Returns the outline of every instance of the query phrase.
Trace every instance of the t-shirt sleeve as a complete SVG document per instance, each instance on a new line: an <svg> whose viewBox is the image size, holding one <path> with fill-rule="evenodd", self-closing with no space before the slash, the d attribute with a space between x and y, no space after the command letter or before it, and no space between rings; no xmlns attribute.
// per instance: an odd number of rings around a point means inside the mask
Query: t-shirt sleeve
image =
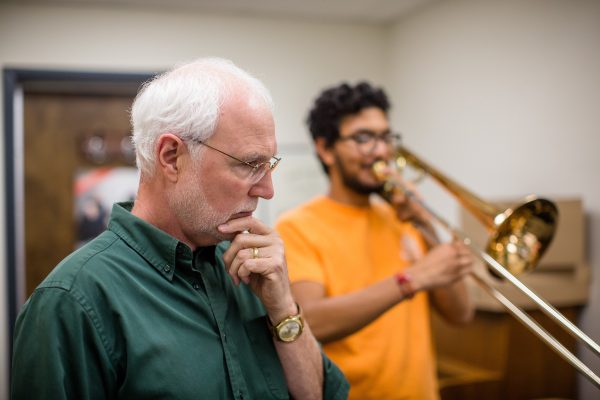
<svg viewBox="0 0 600 400"><path fill-rule="evenodd" d="M319 240L316 230L304 229L294 222L289 220L281 220L276 224L275 228L284 242L289 278L291 282L306 281L310 281L325 284L325 278L323 262L316 246L313 244L315 240Z"/></svg>

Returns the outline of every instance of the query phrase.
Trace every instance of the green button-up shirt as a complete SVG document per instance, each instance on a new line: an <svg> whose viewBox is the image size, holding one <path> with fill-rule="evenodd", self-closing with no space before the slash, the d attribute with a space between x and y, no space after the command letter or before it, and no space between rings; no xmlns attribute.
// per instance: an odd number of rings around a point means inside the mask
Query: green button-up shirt
<svg viewBox="0 0 600 400"><path fill-rule="evenodd" d="M199 249L195 252L174 238L130 213L131 203L114 205L108 230L61 262L37 288L20 313L15 328L11 392L13 399L278 399L289 398L283 371L266 322L266 313L261 303L246 285L235 286L225 271L221 256L229 243ZM325 398L338 399L347 398L348 384L338 368L324 355Z"/></svg>

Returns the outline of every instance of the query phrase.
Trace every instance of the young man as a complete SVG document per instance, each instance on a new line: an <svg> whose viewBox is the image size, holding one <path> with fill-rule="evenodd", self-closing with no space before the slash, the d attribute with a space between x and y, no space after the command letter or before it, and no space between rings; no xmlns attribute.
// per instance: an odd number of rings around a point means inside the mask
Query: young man
<svg viewBox="0 0 600 400"><path fill-rule="evenodd" d="M12 399L219 399L346 398L348 384L337 369L321 352L291 293L282 241L272 230L252 216L259 198L270 199L274 193L270 174L278 162L270 95L260 82L224 59L203 59L174 69L148 82L137 96L132 109L133 138L141 177L136 202L114 205L108 230L61 262L34 292L18 317L15 330L12 381Z"/></svg>
<svg viewBox="0 0 600 400"><path fill-rule="evenodd" d="M387 114L390 105L384 92L364 82L353 86L345 84L325 90L316 100L307 120L318 156L329 178L329 192L281 216L276 227L285 243L293 295L303 309L317 339L324 344L324 350L346 375L351 384L350 399L437 399L438 393L429 322L429 307L430 303L449 321L460 323L472 318L473 310L462 278L472 270L472 259L466 247L458 243L425 245L422 233L414 226L431 226L424 212L400 194L393 195L390 205L374 195L382 191L383 185L373 172L373 164L379 160L388 161L394 156L394 148L397 138L391 130Z"/></svg>

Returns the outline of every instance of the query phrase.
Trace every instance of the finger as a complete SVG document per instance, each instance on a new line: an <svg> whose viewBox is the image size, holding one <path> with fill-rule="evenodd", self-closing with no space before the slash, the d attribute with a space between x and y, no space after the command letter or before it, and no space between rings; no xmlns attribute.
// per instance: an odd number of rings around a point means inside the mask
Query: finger
<svg viewBox="0 0 600 400"><path fill-rule="evenodd" d="M230 244L229 248L223 253L223 260L225 264L225 266L229 269L231 266L239 251L243 248L240 243L239 241L235 241L235 238Z"/></svg>
<svg viewBox="0 0 600 400"><path fill-rule="evenodd" d="M234 233L236 232L241 233L248 232L253 222L252 222L254 218L251 216L246 216L244 217L232 219L218 226L217 229L222 233Z"/></svg>
<svg viewBox="0 0 600 400"><path fill-rule="evenodd" d="M224 252L223 256L226 266L229 266L232 260L235 258L236 254L244 249L256 247L258 248L267 247L273 244L273 239L271 235L262 235L250 233L238 233L231 242L229 248Z"/></svg>
<svg viewBox="0 0 600 400"><path fill-rule="evenodd" d="M239 279L246 275L239 272L241 271L248 262L252 262L253 260L257 260L262 257L266 255L266 248L250 247L252 248L245 248L240 250L236 255L228 269L228 273L232 278L236 284L239 284Z"/></svg>
<svg viewBox="0 0 600 400"><path fill-rule="evenodd" d="M250 276L253 272L251 268L253 263L257 261L250 260L245 261L240 267L237 272L237 277L242 281L247 284L250 282Z"/></svg>
<svg viewBox="0 0 600 400"><path fill-rule="evenodd" d="M233 260L241 249L247 247L251 247L245 243L244 238L250 234L246 230L242 231L237 230L232 230L232 232L238 232L231 241L228 249L224 252L223 257L226 266L229 267ZM221 230L220 228L226 224L219 226L219 230ZM228 232L222 231L224 233Z"/></svg>
<svg viewBox="0 0 600 400"><path fill-rule="evenodd" d="M247 284L250 282L250 278L253 274L258 276L265 277L275 272L276 270L271 260L267 259L260 259L249 259L243 262L240 267L237 271L237 277L242 281Z"/></svg>
<svg viewBox="0 0 600 400"><path fill-rule="evenodd" d="M457 254L461 257L469 258L472 257L473 253L466 247L462 245L458 248L458 250Z"/></svg>
<svg viewBox="0 0 600 400"><path fill-rule="evenodd" d="M403 191L399 190L395 190L397 191L394 191L391 197L391 203L395 206L397 207L401 207L406 206L406 197Z"/></svg>
<svg viewBox="0 0 600 400"><path fill-rule="evenodd" d="M263 249L267 248L273 245L270 237L248 234L240 234L232 241L229 248L224 252L223 257L226 266L229 268L233 260L240 252L248 254L252 257L254 248L258 248L262 258L267 254ZM244 260L249 257L243 257Z"/></svg>
<svg viewBox="0 0 600 400"><path fill-rule="evenodd" d="M465 274L470 273L473 269L473 261L472 257L468 256L464 256L459 259L459 264L461 271Z"/></svg>
<svg viewBox="0 0 600 400"><path fill-rule="evenodd" d="M218 230L223 233L246 232L254 234L263 235L269 234L272 230L266 225L259 220L249 216L230 220L223 224L218 227Z"/></svg>
<svg viewBox="0 0 600 400"><path fill-rule="evenodd" d="M470 254L468 254L464 256L465 264L471 266L473 265L475 261L474 257Z"/></svg>
<svg viewBox="0 0 600 400"><path fill-rule="evenodd" d="M409 191L418 198L420 195L416 188L416 185L410 180L403 179L403 183L406 188Z"/></svg>
<svg viewBox="0 0 600 400"><path fill-rule="evenodd" d="M238 274L238 271L245 259L243 254L239 254L242 252L238 252L233 259L227 268L227 272L233 280L234 284L239 285L240 281ZM250 249L244 249L244 251L250 251Z"/></svg>
<svg viewBox="0 0 600 400"><path fill-rule="evenodd" d="M282 251L277 251L277 243L273 244L269 239L272 239L262 236L258 236L258 241L250 242L251 243L256 244L256 246L249 245L240 249L236 252L227 268L228 274L233 278L235 283L239 283L238 278L242 278L245 274L240 274L240 270L245 267L248 262L252 264L254 260L271 259L276 263L283 263ZM257 242L262 243L263 247L258 246Z"/></svg>
<svg viewBox="0 0 600 400"><path fill-rule="evenodd" d="M465 256L466 255L470 254L469 250L463 242L459 240L456 240L451 243L453 247L457 257Z"/></svg>

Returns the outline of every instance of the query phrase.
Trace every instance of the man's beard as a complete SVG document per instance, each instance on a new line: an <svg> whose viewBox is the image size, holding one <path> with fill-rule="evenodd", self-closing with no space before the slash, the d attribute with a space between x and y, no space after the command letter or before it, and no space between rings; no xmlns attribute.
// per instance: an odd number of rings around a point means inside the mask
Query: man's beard
<svg viewBox="0 0 600 400"><path fill-rule="evenodd" d="M335 159L336 165L340 173L344 185L356 193L363 195L369 195L373 193L379 193L383 192L384 187L384 183L379 183L372 185L366 184L357 179L356 175L351 175L347 170L340 158L336 156Z"/></svg>
<svg viewBox="0 0 600 400"><path fill-rule="evenodd" d="M239 209L224 212L216 209L209 204L207 196L203 186L203 182L197 177L191 180L193 181L179 187L186 187L178 193L169 192L169 203L185 233L193 240L198 240L203 237L214 237L215 243L226 240L231 240L234 235L230 233L226 234L218 231L217 227L222 224L228 221L231 215L241 212L246 212L256 207L256 204L252 205L245 205L238 207Z"/></svg>
<svg viewBox="0 0 600 400"><path fill-rule="evenodd" d="M169 204L176 216L179 223L186 234L194 237L207 235L216 237L220 240L222 240L215 227L222 223L224 218L215 210L207 204L206 197L201 188L195 185L190 185L187 189L177 193L169 192Z"/></svg>

